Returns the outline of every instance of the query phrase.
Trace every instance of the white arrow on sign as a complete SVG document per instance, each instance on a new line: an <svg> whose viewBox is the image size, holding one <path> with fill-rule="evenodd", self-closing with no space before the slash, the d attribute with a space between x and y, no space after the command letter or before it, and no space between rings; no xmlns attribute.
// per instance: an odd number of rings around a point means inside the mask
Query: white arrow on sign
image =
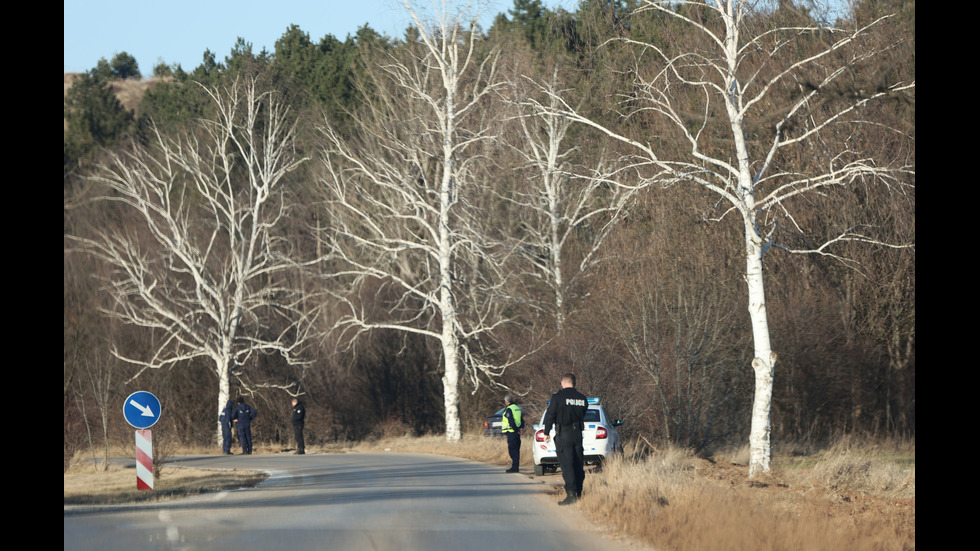
<svg viewBox="0 0 980 551"><path fill-rule="evenodd" d="M143 406L134 400L130 400L130 404L139 409L142 413L141 415L145 417L154 417L153 413L149 406Z"/></svg>

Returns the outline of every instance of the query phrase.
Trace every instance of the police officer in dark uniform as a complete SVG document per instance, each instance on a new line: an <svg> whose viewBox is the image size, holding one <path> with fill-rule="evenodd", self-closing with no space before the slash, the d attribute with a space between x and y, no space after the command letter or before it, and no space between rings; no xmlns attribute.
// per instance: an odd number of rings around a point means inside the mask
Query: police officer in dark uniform
<svg viewBox="0 0 980 551"><path fill-rule="evenodd" d="M292 400L292 423L294 430L294 434L297 444L297 451L294 453L300 455L305 454L305 443L303 433L305 422L305 408L301 401L294 397Z"/></svg>
<svg viewBox="0 0 980 551"><path fill-rule="evenodd" d="M550 432L553 425L556 431L555 440L556 454L565 484L566 498L557 504L568 505L576 502L581 497L585 475L584 470L583 431L585 414L588 409L587 397L575 389L576 380L574 374L567 373L562 376L561 383L562 389L552 395L544 419L544 432L546 439L550 439Z"/></svg>
<svg viewBox="0 0 980 551"><path fill-rule="evenodd" d="M243 451L246 455L252 453L252 440L250 426L251 421L255 418L257 414L254 408L246 404L243 397L239 397L237 405L232 414L233 420L236 425L238 434Z"/></svg>
<svg viewBox="0 0 980 551"><path fill-rule="evenodd" d="M233 400L228 400L224 408L219 416L219 422L221 427L222 437L222 442L223 454L232 455L230 450L232 439L232 421L233 417L232 415L234 404Z"/></svg>

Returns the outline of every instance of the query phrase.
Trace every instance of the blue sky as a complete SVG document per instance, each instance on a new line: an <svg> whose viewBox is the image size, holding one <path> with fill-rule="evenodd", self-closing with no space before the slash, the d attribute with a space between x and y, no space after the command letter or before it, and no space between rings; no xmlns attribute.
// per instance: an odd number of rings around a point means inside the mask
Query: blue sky
<svg viewBox="0 0 980 551"><path fill-rule="evenodd" d="M290 24L296 24L316 42L329 33L342 40L366 23L379 32L399 39L410 20L400 0L176 0L158 1L136 0L64 0L64 72L83 72L94 68L101 57L110 61L115 54L124 51L136 58L142 75L148 77L161 58L169 65L180 63L188 72L200 64L205 50L210 49L219 61L229 54L239 36L251 43L255 52L263 50L274 51L274 45ZM512 7L514 0L482 0L486 7L481 23L487 28L496 15ZM573 8L576 0L545 0L545 6ZM414 0L412 4L429 5L433 0Z"/></svg>

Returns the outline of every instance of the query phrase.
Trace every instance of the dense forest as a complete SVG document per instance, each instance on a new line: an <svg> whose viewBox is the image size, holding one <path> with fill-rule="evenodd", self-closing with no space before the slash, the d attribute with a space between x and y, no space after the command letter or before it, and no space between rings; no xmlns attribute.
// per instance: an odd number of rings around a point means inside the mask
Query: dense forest
<svg viewBox="0 0 980 551"><path fill-rule="evenodd" d="M208 50L194 69L159 64L147 79L125 51L74 77L65 94L64 185L64 364L65 450L132 440L118 408L136 389L156 393L166 410L154 430L191 446L214 443L218 412L226 400L243 396L258 409L254 439L288 446L290 397L300 395L307 405L307 443L370 438L386 432L482 434L482 421L510 390L524 403L544 403L566 370L578 374L580 391L601 397L625 436L690 447L700 453L749 443L751 433L773 442L818 443L847 434L915 439L914 105L915 87L914 0L861 0L831 18L813 2L655 2L651 0L584 0L574 12L546 9L540 0L516 0L487 30L471 24L467 13L419 14L399 39L364 27L342 40L330 35L315 41L296 24L288 28L269 53L240 38L223 60ZM129 81L146 91L125 106L118 93Z"/></svg>

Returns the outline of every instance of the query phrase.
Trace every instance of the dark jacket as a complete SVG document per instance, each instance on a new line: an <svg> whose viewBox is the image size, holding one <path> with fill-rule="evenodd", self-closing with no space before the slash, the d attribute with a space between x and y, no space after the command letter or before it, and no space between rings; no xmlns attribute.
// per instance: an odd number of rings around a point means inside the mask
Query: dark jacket
<svg viewBox="0 0 980 551"><path fill-rule="evenodd" d="M238 427L245 427L249 426L251 421L255 418L257 414L254 408L253 408L246 403L240 403L234 410L232 414L233 419L238 420Z"/></svg>
<svg viewBox="0 0 980 551"><path fill-rule="evenodd" d="M233 414L233 408L234 404L233 401L229 400L219 416L219 421L224 432L231 429L232 425Z"/></svg>
<svg viewBox="0 0 980 551"><path fill-rule="evenodd" d="M563 389L552 395L544 419L544 431L547 435L554 425L559 433L568 429L581 431L584 427L584 417L588 407L587 397L573 388Z"/></svg>
<svg viewBox="0 0 980 551"><path fill-rule="evenodd" d="M297 405L293 406L292 419L292 425L303 425L305 421L305 407L301 401L297 401Z"/></svg>

